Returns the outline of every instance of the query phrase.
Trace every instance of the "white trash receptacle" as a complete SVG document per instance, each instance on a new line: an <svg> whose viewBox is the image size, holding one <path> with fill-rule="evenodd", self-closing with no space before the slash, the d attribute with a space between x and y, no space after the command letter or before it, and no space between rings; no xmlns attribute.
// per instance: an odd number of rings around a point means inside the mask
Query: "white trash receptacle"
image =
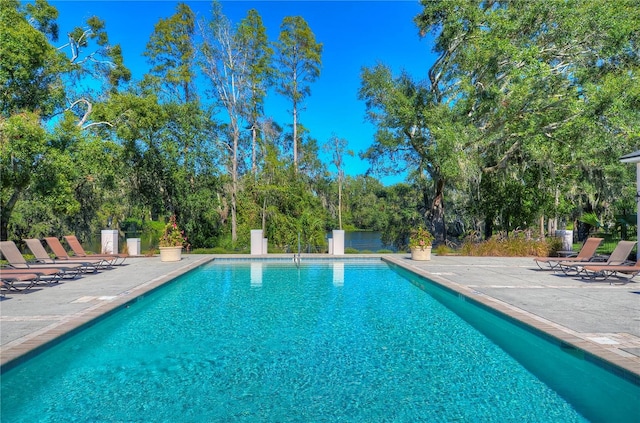
<svg viewBox="0 0 640 423"><path fill-rule="evenodd" d="M555 235L557 237L561 239L562 243L562 250L565 251L571 251L573 248L573 231L571 230L556 230Z"/></svg>

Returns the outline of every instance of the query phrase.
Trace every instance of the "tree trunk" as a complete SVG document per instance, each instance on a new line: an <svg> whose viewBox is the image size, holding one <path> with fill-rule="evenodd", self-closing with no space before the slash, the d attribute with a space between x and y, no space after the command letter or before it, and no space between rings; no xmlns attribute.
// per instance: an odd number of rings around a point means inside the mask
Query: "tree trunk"
<svg viewBox="0 0 640 423"><path fill-rule="evenodd" d="M238 130L234 130L233 135L233 147L232 170L232 184L231 207L232 233L232 241L234 244L237 240L237 204L238 182L238 154L239 132Z"/></svg>
<svg viewBox="0 0 640 423"><path fill-rule="evenodd" d="M298 151L297 150L297 105L295 101L293 103L293 154L294 170L297 174L298 169L297 162Z"/></svg>
<svg viewBox="0 0 640 423"><path fill-rule="evenodd" d="M22 191L18 189L15 189L12 194L8 201L0 207L0 240L4 241L8 240L8 225L9 219Z"/></svg>
<svg viewBox="0 0 640 423"><path fill-rule="evenodd" d="M266 194L263 200L262 220L262 229L264 235L266 232L266 213L267 199Z"/></svg>
<svg viewBox="0 0 640 423"><path fill-rule="evenodd" d="M434 243L437 244L444 243L446 239L446 225L444 219L444 205L443 192L445 184L444 179L438 179L435 184L435 193L429 213L432 229L435 239Z"/></svg>
<svg viewBox="0 0 640 423"><path fill-rule="evenodd" d="M342 207L342 179L343 178L339 177L338 188L338 210L339 226L339 230L342 230L342 211L341 213Z"/></svg>
<svg viewBox="0 0 640 423"><path fill-rule="evenodd" d="M252 125L251 131L252 135L252 172L255 177L257 174L257 155L256 151L257 139L257 129L255 121Z"/></svg>
<svg viewBox="0 0 640 423"><path fill-rule="evenodd" d="M485 221L484 236L485 240L489 240L492 236L493 228L493 218L492 216L488 216Z"/></svg>

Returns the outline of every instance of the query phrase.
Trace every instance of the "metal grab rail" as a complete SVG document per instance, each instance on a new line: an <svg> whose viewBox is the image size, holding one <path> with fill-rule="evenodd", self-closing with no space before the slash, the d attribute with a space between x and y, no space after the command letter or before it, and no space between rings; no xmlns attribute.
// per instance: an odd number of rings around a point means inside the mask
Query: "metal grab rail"
<svg viewBox="0 0 640 423"><path fill-rule="evenodd" d="M300 267L301 255L301 248L300 237L300 233L298 233L298 250L297 257L295 253L293 259L293 260L298 268Z"/></svg>

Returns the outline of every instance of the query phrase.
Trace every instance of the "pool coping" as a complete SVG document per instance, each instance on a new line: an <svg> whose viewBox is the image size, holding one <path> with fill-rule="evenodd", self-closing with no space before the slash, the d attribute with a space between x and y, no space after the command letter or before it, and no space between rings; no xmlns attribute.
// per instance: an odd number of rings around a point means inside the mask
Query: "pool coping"
<svg viewBox="0 0 640 423"><path fill-rule="evenodd" d="M456 293L475 303L488 308L492 311L514 320L534 333L553 340L560 345L568 345L586 354L585 358L606 369L613 372L635 384L640 386L640 358L623 356L616 354L596 343L576 335L575 332L556 323L478 291L476 287L472 288L452 281L441 276L432 273L403 258L388 256L383 256L381 260L393 264L424 278L440 287Z"/></svg>

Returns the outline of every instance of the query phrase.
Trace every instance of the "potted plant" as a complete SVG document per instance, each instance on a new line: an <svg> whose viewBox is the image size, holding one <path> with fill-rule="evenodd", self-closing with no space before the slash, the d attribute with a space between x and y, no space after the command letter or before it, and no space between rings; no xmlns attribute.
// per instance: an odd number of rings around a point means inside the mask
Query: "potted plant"
<svg viewBox="0 0 640 423"><path fill-rule="evenodd" d="M167 262L170 261L177 261L181 260L181 255L182 249L186 241L186 238L183 231L178 228L175 215L170 217L170 219L164 229L159 241L160 255L161 261Z"/></svg>
<svg viewBox="0 0 640 423"><path fill-rule="evenodd" d="M431 260L431 255L432 245L434 237L428 230L421 226L410 233L409 245L411 252L411 258L414 260Z"/></svg>

